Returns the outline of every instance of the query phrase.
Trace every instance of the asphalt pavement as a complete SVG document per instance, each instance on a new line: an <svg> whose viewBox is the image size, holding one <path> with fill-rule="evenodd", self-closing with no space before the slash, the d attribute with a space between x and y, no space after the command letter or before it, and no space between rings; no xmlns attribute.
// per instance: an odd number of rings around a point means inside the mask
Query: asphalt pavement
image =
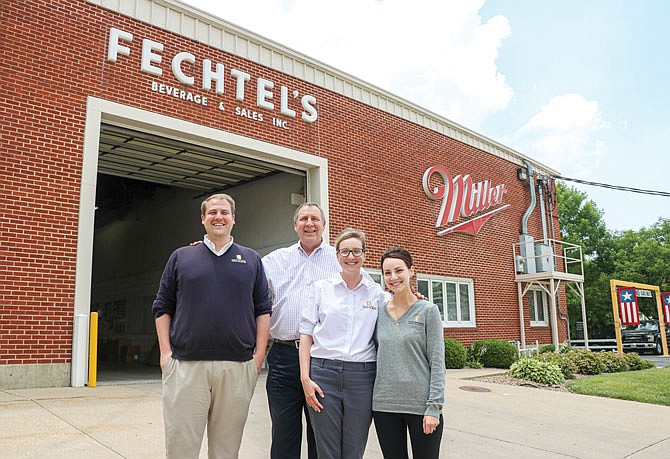
<svg viewBox="0 0 670 459"><path fill-rule="evenodd" d="M501 458L564 459L568 458L599 459L665 459L670 457L670 407L544 390L528 387L486 383L470 379L501 371L488 369L447 370L445 422L441 457L456 459ZM159 381L140 383L102 383L97 387L0 390L0 459L42 458L57 459L143 459L164 457L163 427ZM265 373L261 373L253 399L240 453L242 459L268 458L271 428L265 390ZM382 458L373 426L364 458ZM207 458L205 441L199 458Z"/></svg>

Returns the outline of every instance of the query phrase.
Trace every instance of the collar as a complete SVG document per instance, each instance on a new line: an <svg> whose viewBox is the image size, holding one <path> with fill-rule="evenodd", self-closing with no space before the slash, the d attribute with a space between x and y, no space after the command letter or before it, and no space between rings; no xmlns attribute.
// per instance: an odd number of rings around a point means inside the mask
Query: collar
<svg viewBox="0 0 670 459"><path fill-rule="evenodd" d="M320 244L316 247L312 253L313 254L323 250L326 247L330 245L325 241L325 240L322 236L322 240ZM308 256L301 244L299 240L296 244L296 246L299 252L300 252L306 256Z"/></svg>
<svg viewBox="0 0 670 459"><path fill-rule="evenodd" d="M215 247L215 244L210 240L206 234L205 234L203 239L203 243L217 256L221 256L222 255L232 246L234 241L232 236L231 235L231 240L219 250L217 251Z"/></svg>
<svg viewBox="0 0 670 459"><path fill-rule="evenodd" d="M364 275L362 273L363 268L361 268L362 279L359 283L353 290L355 290L364 285L368 289L371 285L376 285L369 279ZM340 284L346 286L346 281L342 278L341 273L331 278L331 282L335 285Z"/></svg>

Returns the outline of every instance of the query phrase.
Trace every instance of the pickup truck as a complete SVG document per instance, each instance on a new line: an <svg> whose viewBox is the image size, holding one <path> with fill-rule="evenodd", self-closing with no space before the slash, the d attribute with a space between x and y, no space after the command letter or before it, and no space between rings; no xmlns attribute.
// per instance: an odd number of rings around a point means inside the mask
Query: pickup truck
<svg viewBox="0 0 670 459"><path fill-rule="evenodd" d="M663 353L659 324L657 320L644 320L638 325L622 327L622 343L624 351L635 351L637 352L650 351L658 355ZM667 342L670 346L670 325L666 324L665 329Z"/></svg>

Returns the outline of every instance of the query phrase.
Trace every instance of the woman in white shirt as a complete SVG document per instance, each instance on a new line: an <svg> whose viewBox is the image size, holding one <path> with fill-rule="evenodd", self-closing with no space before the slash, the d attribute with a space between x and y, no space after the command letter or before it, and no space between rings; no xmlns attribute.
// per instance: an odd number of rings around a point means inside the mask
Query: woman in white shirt
<svg viewBox="0 0 670 459"><path fill-rule="evenodd" d="M330 279L318 281L314 284L302 312L300 328L300 359L301 379L307 403L311 409L310 419L315 435L318 459L345 459L363 458L372 416L372 394L376 371L376 351L373 339L378 310L384 303L384 293L374 282L362 275L361 268L365 260L365 236L363 232L355 229L346 229L336 238L335 247L342 272Z"/></svg>

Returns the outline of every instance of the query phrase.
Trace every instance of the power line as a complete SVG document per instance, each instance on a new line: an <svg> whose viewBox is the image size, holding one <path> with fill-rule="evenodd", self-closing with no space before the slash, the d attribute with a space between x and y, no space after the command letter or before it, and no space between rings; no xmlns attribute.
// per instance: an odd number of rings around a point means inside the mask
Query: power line
<svg viewBox="0 0 670 459"><path fill-rule="evenodd" d="M653 195L657 196L670 197L670 192L661 191L653 190L646 190L637 188L614 185L602 183L586 181L584 180L559 176L551 176L555 179L558 179L566 181L570 181L582 184L601 187L615 190L632 192L636 193Z"/></svg>

